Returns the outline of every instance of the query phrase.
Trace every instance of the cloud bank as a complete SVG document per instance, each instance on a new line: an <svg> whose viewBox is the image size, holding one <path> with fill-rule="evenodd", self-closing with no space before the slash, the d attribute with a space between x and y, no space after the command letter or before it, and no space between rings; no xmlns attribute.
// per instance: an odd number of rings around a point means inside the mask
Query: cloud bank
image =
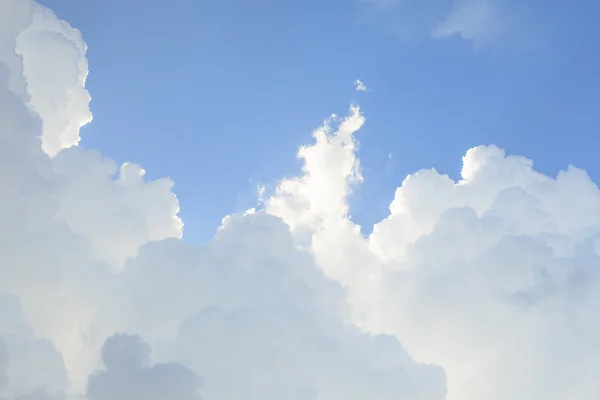
<svg viewBox="0 0 600 400"><path fill-rule="evenodd" d="M469 149L463 159L462 179L456 182L432 169L409 175L397 190L388 215L367 237L349 218L348 196L362 180L356 136L366 119L355 105L346 118L332 117L313 133L314 141L297 152L304 166L298 176L282 180L272 194L262 193L260 210L225 217L211 242L198 248L185 243L171 179L145 180L143 168L130 162L120 166L97 152L78 147L80 127L92 120L84 81L88 71L82 35L46 8L27 0L0 0L0 265L0 398L6 400L291 399L306 400L363 399L470 400L586 400L598 397L600 311L600 192L584 171L571 166L552 178L536 172L531 161L489 145Z"/></svg>

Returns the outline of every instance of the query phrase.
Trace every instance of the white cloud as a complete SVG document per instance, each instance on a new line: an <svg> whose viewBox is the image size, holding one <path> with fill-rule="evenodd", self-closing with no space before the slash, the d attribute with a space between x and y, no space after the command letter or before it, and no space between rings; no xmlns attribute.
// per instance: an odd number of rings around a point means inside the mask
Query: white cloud
<svg viewBox="0 0 600 400"><path fill-rule="evenodd" d="M68 179L70 184L64 187L55 218L66 223L72 231L87 238L98 260L107 262L119 269L128 257L134 257L139 247L145 243L166 238L181 238L183 233L183 223L178 216L179 206L176 196L172 192L173 182L167 178L150 181L144 179L145 171L137 164L125 163L118 168L113 160L104 158L97 152L74 147L63 151L53 160L54 171Z"/></svg>
<svg viewBox="0 0 600 400"><path fill-rule="evenodd" d="M367 238L349 218L348 196L361 179L355 134L366 122L358 107L352 107L347 118L332 117L313 133L315 142L298 150L303 167L299 176L282 180L270 197L263 191L265 209L226 217L212 241L198 248L181 241L182 225L170 179L145 181L142 167L129 163L119 166L96 152L74 147L88 102L81 78L87 71L83 41L50 13L25 0L0 0L0 322L0 396L9 400L199 399L332 399L502 400L588 400L600 395L597 311L600 305L600 192L584 171L571 167L552 178L536 172L530 159L509 155L495 146L475 147L464 155L461 181L456 182L432 169L409 175L397 190L388 215ZM45 93L45 76L28 64L43 57L59 77ZM66 53L36 52L52 36L53 48ZM45 108L46 94L60 99L57 108ZM42 150L43 143L54 143L54 152ZM16 52L22 40L27 40L27 51ZM64 118L48 125L57 114Z"/></svg>
<svg viewBox="0 0 600 400"><path fill-rule="evenodd" d="M355 322L367 329L395 335L417 359L442 366L448 374L448 400L503 399L586 399L598 395L600 387L588 374L600 370L600 355L593 350L600 327L593 312L600 304L598 293L600 278L596 267L600 261L595 245L600 239L600 192L584 171L571 167L554 178L535 172L529 159L507 155L500 148L483 146L469 150L463 160L462 181L456 182L434 170L425 170L408 176L396 193L388 218L377 224L369 237L362 237L358 227L340 213L321 217L311 232L311 249L317 262L329 276L345 285ZM307 205L311 203L310 191L302 187L294 189ZM348 175L337 174L334 187L349 185ZM336 189L337 197L331 193L330 203L344 202L345 191ZM340 151L340 146L331 141L319 154ZM296 180L307 183L311 178L306 174ZM318 192L319 198L328 198L324 193Z"/></svg>
<svg viewBox="0 0 600 400"><path fill-rule="evenodd" d="M345 200L346 196L350 194L350 187L347 183L356 183L362 181L358 159L354 156L358 145L353 135L364 124L364 119L358 107L352 106L350 115L346 119L341 119L335 115L324 122L323 126L312 133L316 143L311 146L304 146L299 149L297 157L303 161L303 176L281 181L276 189L276 194L266 201L266 207L269 212L280 217L294 230L316 227L321 219L333 217L339 218L346 215L348 210ZM334 123L338 123L338 127L332 127Z"/></svg>
<svg viewBox="0 0 600 400"><path fill-rule="evenodd" d="M367 91L367 88L364 83L360 80L355 80L354 84L355 86L356 91Z"/></svg>
<svg viewBox="0 0 600 400"><path fill-rule="evenodd" d="M170 399L187 400L202 400L199 393L203 380L187 367L174 363L161 363L150 366L150 347L137 336L119 334L107 339L101 350L103 362L105 369L90 376L86 397L90 400L124 400L135 399L158 400Z"/></svg>
<svg viewBox="0 0 600 400"><path fill-rule="evenodd" d="M0 395L10 400L79 399L81 395L90 400L231 398L242 394L245 399L365 399L393 399L399 394L422 400L442 400L446 382L441 368L415 362L393 337L375 337L347 324L347 312L340 285L326 278L309 253L296 247L288 225L260 210L225 218L213 241L198 249L180 241L182 225L170 179L145 181L143 168L129 162L119 167L111 160L76 146L79 128L86 120L87 100L82 78L87 74L84 45L77 33L46 10L26 0L2 1L2 11L12 15L30 15L26 22L3 27L0 79L0 180L3 184L0 199L0 293L6 293L6 305L0 301L0 340ZM330 177L312 179L314 190L334 181L335 173L349 173L359 180L357 161L345 162L355 146L351 133L363 120L356 108L353 117L342 123L338 137L332 139L325 128L314 134L322 141L346 142L344 151L329 154L343 163ZM344 204L339 202L322 209L314 203L305 213L308 224ZM308 161L322 156L308 149L300 154ZM328 166L319 164L307 168L318 173ZM52 75L41 74L40 65L47 65ZM113 336L117 332L130 332L124 336ZM145 346L136 334L149 342Z"/></svg>
<svg viewBox="0 0 600 400"><path fill-rule="evenodd" d="M92 121L92 115L89 109L90 96L85 87L88 70L87 60L85 56L87 47L81 36L80 32L59 19L47 8L34 2L31 23L17 38L16 52L23 57L23 72L28 88L30 107L40 115L43 124L42 139L42 149L52 157L62 149L77 145L80 139L79 131L82 126Z"/></svg>
<svg viewBox="0 0 600 400"><path fill-rule="evenodd" d="M34 393L41 388L46 392L54 393L64 391L67 383L67 374L60 354L49 340L35 337L33 332L24 319L20 304L17 298L0 293L0 319L2 323L0 327L0 391L16 397Z"/></svg>

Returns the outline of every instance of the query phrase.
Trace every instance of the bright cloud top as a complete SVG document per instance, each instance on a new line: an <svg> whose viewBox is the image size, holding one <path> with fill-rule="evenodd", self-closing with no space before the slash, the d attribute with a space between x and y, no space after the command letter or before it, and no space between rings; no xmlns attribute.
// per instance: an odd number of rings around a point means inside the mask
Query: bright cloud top
<svg viewBox="0 0 600 400"><path fill-rule="evenodd" d="M600 307L600 192L584 171L571 166L554 178L535 172L532 161L487 145L468 150L463 159L462 179L456 182L432 169L409 175L397 190L388 215L367 238L349 218L348 196L362 180L355 136L366 120L357 106L345 118L332 117L313 133L314 143L300 148L298 156L304 165L299 176L282 180L272 194L260 191L264 209L226 217L212 241L198 248L184 243L178 204L169 179L146 181L142 167L129 163L120 166L100 154L77 147L80 127L91 120L84 83L87 72L85 45L79 34L45 8L26 0L0 0L0 175L3 186L0 205L0 397L10 400L123 400L206 399L389 400L403 398L422 400L581 400L597 398L600 393L597 313ZM42 64L53 74L41 73Z"/></svg>
<svg viewBox="0 0 600 400"><path fill-rule="evenodd" d="M77 145L80 139L79 130L82 126L92 121L92 115L89 108L90 95L84 87L88 72L87 60L85 56L87 47L79 31L69 26L66 22L58 20L51 10L33 3L30 25L17 36L16 51L23 59L23 76L28 83L27 90L29 106L41 117L43 126L42 147L47 154L53 156L62 149Z"/></svg>

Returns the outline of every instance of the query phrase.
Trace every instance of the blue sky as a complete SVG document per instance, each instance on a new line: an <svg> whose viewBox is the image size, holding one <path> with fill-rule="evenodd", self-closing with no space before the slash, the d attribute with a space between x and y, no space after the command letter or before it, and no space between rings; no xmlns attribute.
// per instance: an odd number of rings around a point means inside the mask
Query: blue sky
<svg viewBox="0 0 600 400"><path fill-rule="evenodd" d="M330 113L346 114L349 103L360 103L368 122L358 135L365 182L351 198L353 218L369 231L369 225L385 216L395 189L407 173L432 167L458 178L461 157L468 148L481 144L496 144L510 152L533 158L537 169L552 175L571 163L586 169L597 182L600 170L596 157L600 143L600 91L597 17L600 6L590 1L526 1L496 0L491 10L451 19L456 1L406 1L402 4L348 0L286 2L266 0L252 2L179 0L171 4L138 0L93 2L48 0L42 2L82 32L89 47L90 74L87 86L92 95L93 123L82 129L83 144L117 160L141 163L151 177L172 176L181 205L186 239L193 242L209 240L223 215L253 206L257 184L274 184L278 179L294 174L300 165L294 156L298 146L310 142L310 134ZM353 80L360 79L370 88L368 93L354 91ZM439 37L443 27L460 33Z"/></svg>

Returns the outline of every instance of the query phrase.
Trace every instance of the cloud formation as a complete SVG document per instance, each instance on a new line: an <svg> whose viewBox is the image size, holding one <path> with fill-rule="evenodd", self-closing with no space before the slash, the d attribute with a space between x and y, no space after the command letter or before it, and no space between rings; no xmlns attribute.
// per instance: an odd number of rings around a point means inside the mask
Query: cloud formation
<svg viewBox="0 0 600 400"><path fill-rule="evenodd" d="M301 147L297 155L304 164L299 176L282 180L273 193L261 192L262 209L224 218L212 241L199 248L184 243L178 204L169 179L145 180L143 168L130 162L120 166L97 152L77 147L80 127L90 121L85 44L78 33L45 8L26 0L0 0L0 293L0 396L6 400L120 400L205 399L390 400L395 399L446 400L585 400L599 397L600 385L596 377L600 365L598 312L600 308L600 192L584 171L571 166L552 178L535 171L532 161L489 145L469 149L464 156L461 180L456 182L432 169L410 174L397 190L388 215L367 237L349 218L348 196L362 180L356 136L366 119L355 105L345 118L333 116L313 133L314 143ZM38 69L47 64L50 76Z"/></svg>
<svg viewBox="0 0 600 400"><path fill-rule="evenodd" d="M65 390L67 383L67 375L61 355L50 340L43 338L36 338L33 331L24 318L19 300L14 296L0 294L0 320L2 324L0 328L0 393L7 391L9 395L18 398L28 395L43 396L51 396L47 393L60 393Z"/></svg>
<svg viewBox="0 0 600 400"><path fill-rule="evenodd" d="M369 238L360 234L360 227L349 221L344 200L355 177L350 168L328 176L333 180L322 186L334 188L337 195L330 198L311 189L313 176L321 176L320 172L309 170L293 182L298 182L291 191L284 180L271 202L289 204L268 211L281 216L294 228L296 215L313 214L310 247L316 260L329 277L345 285L355 323L368 330L393 334L416 359L442 366L448 375L448 399L584 399L597 396L600 387L589 374L600 369L600 353L595 351L594 339L600 332L600 326L594 316L600 306L598 295L599 273L600 191L583 170L571 167L552 178L535 171L531 160L518 156L511 156L495 146L481 146L469 150L463 158L462 179L457 182L434 170L425 170L409 175L397 190L387 218L377 224ZM329 141L317 141L318 154L341 153L344 160L337 159L334 165L352 165L356 160L353 152L342 152L343 146L336 136L349 136L341 129ZM335 210L329 213L311 212L310 206L290 214L299 197L304 205L318 203L318 210Z"/></svg>
<svg viewBox="0 0 600 400"><path fill-rule="evenodd" d="M507 28L508 29L505 12L501 7L501 0L456 0L452 5L451 11L433 28L431 33L434 38L443 38L457 35L466 40L472 41L476 47L481 47L489 44L506 33Z"/></svg>
<svg viewBox="0 0 600 400"><path fill-rule="evenodd" d="M15 52L23 58L23 76L26 81L29 107L42 118L42 149L51 156L55 156L61 149L79 144L79 128L92 121L92 115L89 109L90 96L85 87L88 70L87 60L85 56L87 47L78 30L74 29L67 23L56 18L51 10L34 2L30 7L31 13L31 21L28 27L21 32L17 38Z"/></svg>
<svg viewBox="0 0 600 400"><path fill-rule="evenodd" d="M159 400L167 399L194 400L201 400L199 393L202 381L194 372L184 366L174 363L161 363L149 366L151 347L142 341L139 337L125 334L118 334L107 339L101 350L103 364L105 369L90 376L86 397L90 400L123 400L136 399Z"/></svg>
<svg viewBox="0 0 600 400"><path fill-rule="evenodd" d="M360 80L355 80L354 84L355 86L356 91L367 91L367 88L365 84Z"/></svg>
<svg viewBox="0 0 600 400"><path fill-rule="evenodd" d="M363 332L347 322L348 312L340 285L326 278L309 253L296 247L288 225L263 211L226 217L212 242L198 249L181 241L182 225L170 179L146 181L142 167L129 163L119 166L99 153L77 147L80 127L91 119L88 109L89 96L84 87L86 72L85 45L78 33L44 7L26 0L1 0L2 16L11 15L16 23L2 25L2 68L0 72L0 158L3 187L0 205L2 248L0 255L0 303L1 337L0 366L1 396L9 400L42 399L192 399L220 399L242 397L249 399L361 399L373 393L379 399L394 399L399 393L419 399L443 400L446 379L442 368L415 362L396 339ZM51 75L38 70L44 64Z"/></svg>
<svg viewBox="0 0 600 400"><path fill-rule="evenodd" d="M477 48L482 48L490 45L499 39L510 35L520 9L516 4L506 0L453 0L431 1L405 0L357 0L361 3L365 3L371 8L375 14L380 14L378 18L383 18L387 27L405 39L410 40L421 37L429 37L435 39L444 39L456 36L472 43Z"/></svg>

